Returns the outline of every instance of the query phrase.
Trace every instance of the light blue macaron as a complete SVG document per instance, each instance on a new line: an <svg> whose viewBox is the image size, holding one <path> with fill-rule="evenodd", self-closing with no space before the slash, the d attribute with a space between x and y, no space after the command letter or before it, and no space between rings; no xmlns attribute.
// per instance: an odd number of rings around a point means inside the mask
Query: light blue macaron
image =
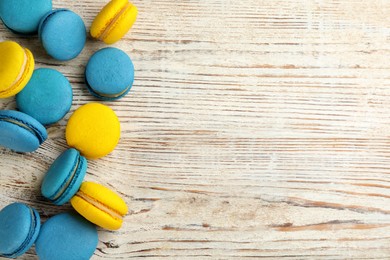
<svg viewBox="0 0 390 260"><path fill-rule="evenodd" d="M8 148L17 152L31 152L36 150L47 138L47 132L44 126L39 122L37 120L26 114L18 111L8 110L0 110L0 146Z"/></svg>
<svg viewBox="0 0 390 260"><path fill-rule="evenodd" d="M90 259L96 249L98 242L98 234L95 226L76 213L63 213L50 218L42 225L41 230L35 245L36 252L40 260L82 260Z"/></svg>
<svg viewBox="0 0 390 260"><path fill-rule="evenodd" d="M62 205L70 200L78 190L85 176L87 168L87 160L75 149L71 148L62 153L53 163L47 172L43 180L41 188L42 195L46 198L50 200L57 205Z"/></svg>
<svg viewBox="0 0 390 260"><path fill-rule="evenodd" d="M73 59L79 55L84 48L87 34L85 25L81 17L77 14L67 9L55 9L48 13L42 19L40 23L38 33L44 48L49 55L55 59L62 61L65 61Z"/></svg>
<svg viewBox="0 0 390 260"><path fill-rule="evenodd" d="M93 54L87 64L85 72L85 78L88 89L93 95L103 100L115 100L121 98L129 92L134 82L134 66L132 61L126 53L119 49L111 47L108 47L100 50Z"/></svg>
<svg viewBox="0 0 390 260"><path fill-rule="evenodd" d="M0 256L11 258L15 258L25 253L34 243L38 236L40 229L40 217L38 212L31 207L21 203L13 203L0 210Z"/></svg>
<svg viewBox="0 0 390 260"><path fill-rule="evenodd" d="M38 32L38 28L41 18L47 13L52 10L52 0L0 0L0 16L5 26L14 32L19 34L30 35L34 34Z"/></svg>
<svg viewBox="0 0 390 260"><path fill-rule="evenodd" d="M72 88L69 82L65 76L54 69L42 68L35 70L30 80L23 90L16 95L16 103L19 110L33 117L44 125L52 124L57 122L64 117L71 107L73 95L72 92Z"/></svg>

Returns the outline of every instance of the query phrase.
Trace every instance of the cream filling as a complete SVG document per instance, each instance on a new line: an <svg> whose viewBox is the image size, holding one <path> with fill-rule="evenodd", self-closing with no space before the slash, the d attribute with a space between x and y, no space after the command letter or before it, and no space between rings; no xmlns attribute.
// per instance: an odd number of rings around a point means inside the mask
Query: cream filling
<svg viewBox="0 0 390 260"><path fill-rule="evenodd" d="M28 58L26 52L26 50L24 50L24 60L21 68L19 73L17 77L13 82L11 85L12 86L8 89L12 89L15 84L20 80L25 72L27 66L27 62Z"/></svg>
<svg viewBox="0 0 390 260"><path fill-rule="evenodd" d="M76 195L77 196L89 203L95 207L101 210L109 215L114 218L120 220L122 220L123 216L119 213L111 208L96 200L80 190L79 190Z"/></svg>
<svg viewBox="0 0 390 260"><path fill-rule="evenodd" d="M4 119L0 119L0 121L8 122L19 126L25 129L30 132L34 135L36 135L36 133L33 128L31 128L28 126L14 119L8 118L2 118Z"/></svg>
<svg viewBox="0 0 390 260"><path fill-rule="evenodd" d="M129 8L131 8L132 5L129 1L121 10L113 19L106 27L103 32L102 32L98 38L99 40L103 41L107 36L107 35L111 28L118 20L125 11Z"/></svg>
<svg viewBox="0 0 390 260"><path fill-rule="evenodd" d="M80 158L81 160L80 156L77 160L76 165L75 165L71 175L67 180L64 186L55 194L54 198L50 198L53 200L56 200L63 195L63 194L69 186L72 181L74 178L77 171L78 167L80 163Z"/></svg>
<svg viewBox="0 0 390 260"><path fill-rule="evenodd" d="M126 89L119 93L115 94L107 94L95 91L95 93L96 93L101 96L103 97L114 98L118 97L127 92L131 86L131 85L126 88Z"/></svg>

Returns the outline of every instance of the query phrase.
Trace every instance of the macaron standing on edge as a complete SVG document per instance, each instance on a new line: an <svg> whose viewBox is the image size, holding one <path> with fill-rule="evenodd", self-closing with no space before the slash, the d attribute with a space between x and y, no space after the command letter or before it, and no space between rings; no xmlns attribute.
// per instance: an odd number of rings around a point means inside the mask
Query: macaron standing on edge
<svg viewBox="0 0 390 260"><path fill-rule="evenodd" d="M119 49L111 47L101 49L93 54L86 65L85 78L88 89L93 95L103 100L115 100L121 98L129 92L134 82L134 66L129 56L123 51Z"/></svg>
<svg viewBox="0 0 390 260"><path fill-rule="evenodd" d="M71 203L74 209L80 214L93 223L103 228L110 230L118 230L122 226L123 218L128 212L127 206L123 199L117 194L106 187L96 183L90 182L83 182L79 190L71 200Z"/></svg>
<svg viewBox="0 0 390 260"><path fill-rule="evenodd" d="M75 149L71 148L62 153L53 163L50 167L45 176L42 183L41 190L43 196L50 200L56 205L62 205L70 200L78 190L85 176L87 168L87 160Z"/></svg>
<svg viewBox="0 0 390 260"><path fill-rule="evenodd" d="M38 212L33 208L22 203L11 203L0 211L0 256L11 258L15 258L25 253L34 243L38 236L40 229L40 217Z"/></svg>
<svg viewBox="0 0 390 260"><path fill-rule="evenodd" d="M0 98L5 98L13 96L20 92L26 85L31 77L34 69L34 58L31 52L26 48L24 48L17 43L12 41L5 41L0 43Z"/></svg>
<svg viewBox="0 0 390 260"><path fill-rule="evenodd" d="M35 119L28 115L18 111L10 110L0 110L0 146L6 147L17 152L31 152L36 150L47 138L47 132L44 126Z"/></svg>
<svg viewBox="0 0 390 260"><path fill-rule="evenodd" d="M92 23L90 30L90 33L93 38L100 40L108 44L112 44L116 42L122 38L130 29L133 25L136 19L138 12L137 7L131 3L127 0L112 0L101 10Z"/></svg>
<svg viewBox="0 0 390 260"><path fill-rule="evenodd" d="M41 68L35 70L30 80L23 90L16 95L16 102L19 110L35 118L44 125L52 124L55 123L64 117L71 107L73 97L72 88L67 78L61 73L56 70L47 68Z"/></svg>
<svg viewBox="0 0 390 260"><path fill-rule="evenodd" d="M87 33L84 22L79 15L68 9L55 9L48 13L42 19L39 26L38 34L44 48L49 55L55 59L61 61L67 61L73 59L79 55L85 46Z"/></svg>
<svg viewBox="0 0 390 260"><path fill-rule="evenodd" d="M52 10L52 0L2 0L0 3L0 16L5 26L15 33L26 35L32 35L38 32L38 28L41 18L48 12Z"/></svg>

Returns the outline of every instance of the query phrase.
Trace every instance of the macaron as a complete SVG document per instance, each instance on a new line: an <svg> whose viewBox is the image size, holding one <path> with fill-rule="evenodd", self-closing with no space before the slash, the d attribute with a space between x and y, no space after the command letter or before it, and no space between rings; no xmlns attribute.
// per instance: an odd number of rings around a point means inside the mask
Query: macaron
<svg viewBox="0 0 390 260"><path fill-rule="evenodd" d="M17 43L12 41L5 41L0 43L0 98L5 98L13 96L20 92L26 85L31 77L34 69L34 59L32 53L28 49L24 48Z"/></svg>
<svg viewBox="0 0 390 260"><path fill-rule="evenodd" d="M56 205L62 205L70 200L73 196L78 190L85 176L87 168L87 160L75 149L71 148L62 153L53 163L48 170L44 178L42 183L41 190L43 196L51 201Z"/></svg>
<svg viewBox="0 0 390 260"><path fill-rule="evenodd" d="M36 252L40 260L82 260L90 259L96 249L98 242L98 234L95 226L87 221L77 214L67 212L51 217L42 225L40 233L35 244Z"/></svg>
<svg viewBox="0 0 390 260"><path fill-rule="evenodd" d="M115 100L121 98L129 92L134 82L134 66L129 56L120 49L109 47L100 50L93 54L86 65L85 78L88 89L93 95L103 100Z"/></svg>
<svg viewBox="0 0 390 260"><path fill-rule="evenodd" d="M48 12L52 9L52 0L4 0L0 2L0 16L5 26L14 32L20 34L31 35L37 33L39 23L42 17Z"/></svg>
<svg viewBox="0 0 390 260"><path fill-rule="evenodd" d="M18 111L8 110L0 110L0 146L8 148L17 152L31 152L36 150L47 138L47 132L44 126L35 119L28 115L24 113Z"/></svg>
<svg viewBox="0 0 390 260"><path fill-rule="evenodd" d="M131 3L127 0L112 0L101 10L92 23L90 30L90 33L93 38L100 40L108 44L112 44L116 42L124 36L130 29L133 25L136 19L138 12L136 6Z"/></svg>
<svg viewBox="0 0 390 260"><path fill-rule="evenodd" d="M96 159L104 156L112 152L118 143L120 138L120 124L118 118L113 110L107 106L99 103L88 103L78 108L69 118L65 133L66 140L68 145L80 151L82 155L89 159Z"/></svg>
<svg viewBox="0 0 390 260"><path fill-rule="evenodd" d="M108 188L96 183L90 182L83 182L79 190L71 200L71 204L77 212L91 222L103 228L110 230L118 230L122 225L123 221L123 217L127 214L128 210L127 206L123 199L117 194Z"/></svg>
<svg viewBox="0 0 390 260"><path fill-rule="evenodd" d="M45 15L40 22L38 33L44 48L49 55L55 59L61 61L67 61L73 59L79 55L85 46L86 38L86 30L84 22L79 15L68 9L55 9Z"/></svg>
<svg viewBox="0 0 390 260"><path fill-rule="evenodd" d="M53 69L41 68L35 70L30 80L23 90L16 95L16 103L19 110L33 117L44 125L52 124L57 122L64 117L71 107L73 97L72 88L67 78L61 73Z"/></svg>
<svg viewBox="0 0 390 260"><path fill-rule="evenodd" d="M27 205L20 203L13 203L0 210L0 256L11 258L15 258L23 254L33 245L37 238L41 227L39 213L33 208Z"/></svg>

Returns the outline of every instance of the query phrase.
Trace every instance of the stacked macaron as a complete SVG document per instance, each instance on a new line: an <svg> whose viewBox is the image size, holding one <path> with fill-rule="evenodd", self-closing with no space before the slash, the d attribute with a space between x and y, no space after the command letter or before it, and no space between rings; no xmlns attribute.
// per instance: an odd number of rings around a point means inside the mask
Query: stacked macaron
<svg viewBox="0 0 390 260"><path fill-rule="evenodd" d="M89 160L97 159L107 155L114 150L120 139L120 122L114 111L107 106L100 103L89 103L78 108L70 117L66 127L65 139L69 147L55 160L47 171L42 183L41 194L55 205L61 205L70 202L76 212L59 214L50 218L41 226L38 210L22 203L13 203L0 210L0 238L8 238L0 240L0 256L14 258L24 254L35 242L36 252L40 259L89 259L93 254L98 244L98 235L96 225L109 230L117 230L122 226L124 217L128 211L125 201L115 192L101 184L85 181ZM16 97L16 104L19 111L9 110L0 110L0 145L16 152L32 152L38 149L48 136L45 126L54 124L61 120L70 110L73 98L73 92L69 80L58 70L47 68L39 68L34 71L35 63L32 52L13 41L0 42L0 98ZM52 9L52 0L8 0L0 2L0 18L5 26L13 32L24 36L38 34L43 47L49 56L59 61L68 61L74 59L83 51L87 38L86 28L82 19L79 15L68 9ZM102 100L117 100L126 95L131 89L134 79L134 66L129 56L122 50L111 47L102 49L93 54L86 65L85 74L85 84L90 93ZM96 17L90 29L91 36L108 44L114 43L122 38L134 24L137 16L137 8L127 0L111 0Z"/></svg>

